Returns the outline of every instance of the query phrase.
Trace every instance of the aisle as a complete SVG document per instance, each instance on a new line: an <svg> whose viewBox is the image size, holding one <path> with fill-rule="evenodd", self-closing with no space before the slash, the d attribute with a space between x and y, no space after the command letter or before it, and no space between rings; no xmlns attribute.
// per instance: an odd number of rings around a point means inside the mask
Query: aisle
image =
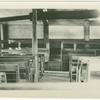
<svg viewBox="0 0 100 100"><path fill-rule="evenodd" d="M40 80L40 82L69 82L69 73L68 72L56 71L45 71L43 76Z"/></svg>

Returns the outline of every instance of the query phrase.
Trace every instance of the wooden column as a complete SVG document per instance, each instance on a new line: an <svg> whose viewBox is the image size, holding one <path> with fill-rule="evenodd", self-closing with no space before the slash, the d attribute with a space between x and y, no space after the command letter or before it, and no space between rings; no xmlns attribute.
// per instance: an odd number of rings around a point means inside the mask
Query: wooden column
<svg viewBox="0 0 100 100"><path fill-rule="evenodd" d="M1 44L2 44L1 39L1 25L3 24L0 24L0 54L1 52L2 47Z"/></svg>
<svg viewBox="0 0 100 100"><path fill-rule="evenodd" d="M18 45L18 49L21 50L21 42L19 40Z"/></svg>
<svg viewBox="0 0 100 100"><path fill-rule="evenodd" d="M39 72L38 59L38 45L37 32L37 10L35 9L33 10L32 11L32 25L33 29L32 40L32 55L34 59L32 60L34 60L33 62L33 64L34 62L33 67L35 67L35 73L34 78L34 82L38 82L39 80Z"/></svg>
<svg viewBox="0 0 100 100"><path fill-rule="evenodd" d="M46 48L48 51L48 56L50 53L49 52L50 48L49 41L49 25L47 20L43 20L43 22L44 28L43 26L44 30L44 40L46 47Z"/></svg>
<svg viewBox="0 0 100 100"><path fill-rule="evenodd" d="M1 25L3 25L3 38L4 42L3 45L4 43L4 48L6 48L7 50L8 46L8 25L9 24L5 23Z"/></svg>
<svg viewBox="0 0 100 100"><path fill-rule="evenodd" d="M50 41L48 41L49 37L49 25L47 20L44 20L43 22L44 26L43 29L44 27L44 41L46 46L48 45L46 44Z"/></svg>
<svg viewBox="0 0 100 100"><path fill-rule="evenodd" d="M63 68L63 41L61 41L61 72Z"/></svg>
<svg viewBox="0 0 100 100"><path fill-rule="evenodd" d="M85 20L84 25L84 40L88 42L90 39L90 28L89 21L87 20ZM86 44L85 47L88 48L89 46L90 45Z"/></svg>
<svg viewBox="0 0 100 100"><path fill-rule="evenodd" d="M75 42L73 45L74 49L75 52L77 48L77 44Z"/></svg>
<svg viewBox="0 0 100 100"><path fill-rule="evenodd" d="M0 47L1 49L4 48L4 45L2 41L4 40L3 29L3 24L0 24L0 41L1 39L0 43Z"/></svg>
<svg viewBox="0 0 100 100"><path fill-rule="evenodd" d="M90 39L90 24L88 20L86 20L84 24L84 40L88 42ZM89 66L87 66L88 70L88 76L87 74L88 80L89 82L90 77L90 73ZM89 44L85 44L85 48L88 49L89 48Z"/></svg>

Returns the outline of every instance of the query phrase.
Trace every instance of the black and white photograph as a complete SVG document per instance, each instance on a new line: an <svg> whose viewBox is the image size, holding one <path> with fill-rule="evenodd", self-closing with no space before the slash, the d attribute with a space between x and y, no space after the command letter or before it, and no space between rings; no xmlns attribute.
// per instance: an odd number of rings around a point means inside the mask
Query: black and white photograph
<svg viewBox="0 0 100 100"><path fill-rule="evenodd" d="M17 90L55 90L59 91L62 90L66 91L77 90L87 90L94 91L91 88L97 87L99 91L100 75L100 10L95 8L96 9L90 9L86 8L82 9L73 9L67 8L63 9L57 8L58 9L52 8L33 8L31 9L0 9L0 90L12 90L10 91Z"/></svg>

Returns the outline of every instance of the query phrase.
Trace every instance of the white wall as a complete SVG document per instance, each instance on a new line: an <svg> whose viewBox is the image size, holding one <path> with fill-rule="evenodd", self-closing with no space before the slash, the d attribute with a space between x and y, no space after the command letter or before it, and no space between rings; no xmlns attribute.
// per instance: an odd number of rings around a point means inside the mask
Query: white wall
<svg viewBox="0 0 100 100"><path fill-rule="evenodd" d="M32 39L32 24L9 24L8 29L9 38L12 39L16 39L14 38L19 39ZM43 38L43 25L39 24L37 24L37 36L39 39Z"/></svg>
<svg viewBox="0 0 100 100"><path fill-rule="evenodd" d="M72 26L58 25L53 25L49 26L49 38L52 39L83 39L84 37L84 30L83 26Z"/></svg>
<svg viewBox="0 0 100 100"><path fill-rule="evenodd" d="M100 39L100 26L90 26L90 39Z"/></svg>
<svg viewBox="0 0 100 100"><path fill-rule="evenodd" d="M49 39L84 39L84 27L82 26L76 26L60 25L50 25L49 28ZM14 38L19 39L31 39L32 37L32 24L23 24L19 23L21 24L10 23L8 29L9 38L12 39L16 39ZM90 39L100 39L100 26L90 26ZM38 23L37 30L38 39L44 38L43 37L43 24Z"/></svg>

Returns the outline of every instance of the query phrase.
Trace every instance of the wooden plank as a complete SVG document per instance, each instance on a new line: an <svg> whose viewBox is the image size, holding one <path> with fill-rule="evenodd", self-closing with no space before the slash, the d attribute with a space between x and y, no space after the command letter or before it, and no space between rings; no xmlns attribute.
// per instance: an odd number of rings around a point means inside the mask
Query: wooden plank
<svg viewBox="0 0 100 100"><path fill-rule="evenodd" d="M32 55L34 59L34 64L33 64L35 67L35 71L34 82L38 82L39 80L39 74L38 61L38 46L37 33L37 29L36 31L37 25L37 11L38 10L34 9L32 11L32 25L33 29L32 42ZM31 74L33 74L32 72Z"/></svg>

